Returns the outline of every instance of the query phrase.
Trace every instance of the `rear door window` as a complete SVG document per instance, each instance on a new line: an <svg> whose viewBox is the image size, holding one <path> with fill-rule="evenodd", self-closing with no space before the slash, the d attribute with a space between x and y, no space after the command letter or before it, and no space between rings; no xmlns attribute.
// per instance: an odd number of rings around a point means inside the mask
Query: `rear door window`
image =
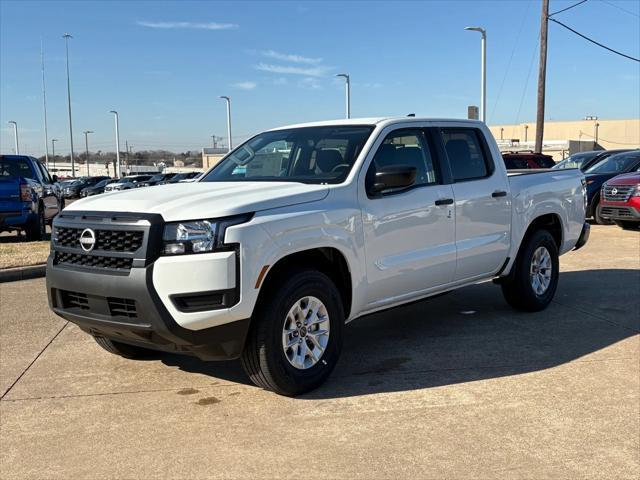
<svg viewBox="0 0 640 480"><path fill-rule="evenodd" d="M454 181L458 182L483 178L488 177L492 172L494 166L486 154L477 129L471 128L441 128L442 138L450 165Z"/></svg>

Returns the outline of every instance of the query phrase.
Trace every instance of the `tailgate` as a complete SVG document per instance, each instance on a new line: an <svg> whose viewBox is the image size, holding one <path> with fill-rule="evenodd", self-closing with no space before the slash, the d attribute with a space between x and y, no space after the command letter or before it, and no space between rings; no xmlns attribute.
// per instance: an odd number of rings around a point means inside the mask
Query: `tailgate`
<svg viewBox="0 0 640 480"><path fill-rule="evenodd" d="M19 179L12 178L4 179L0 178L0 211L18 211L22 209L22 203L20 200L20 192Z"/></svg>

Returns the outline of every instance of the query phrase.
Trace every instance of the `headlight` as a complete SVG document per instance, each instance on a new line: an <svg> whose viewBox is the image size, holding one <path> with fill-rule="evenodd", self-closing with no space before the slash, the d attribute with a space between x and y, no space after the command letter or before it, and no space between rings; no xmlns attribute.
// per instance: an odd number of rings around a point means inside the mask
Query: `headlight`
<svg viewBox="0 0 640 480"><path fill-rule="evenodd" d="M165 226L163 237L163 253L169 255L188 253L200 253L213 251L216 239L217 224L206 220L197 221L170 223Z"/></svg>

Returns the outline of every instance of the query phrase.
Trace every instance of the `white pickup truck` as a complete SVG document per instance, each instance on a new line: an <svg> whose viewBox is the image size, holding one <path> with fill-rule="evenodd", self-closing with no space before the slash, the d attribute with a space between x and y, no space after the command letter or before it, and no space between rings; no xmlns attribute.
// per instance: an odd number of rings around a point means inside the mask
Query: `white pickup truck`
<svg viewBox="0 0 640 480"><path fill-rule="evenodd" d="M249 377L258 386L286 395L297 395L319 386L333 370L342 348L343 324L364 315L491 279L500 284L508 303L519 310L536 311L545 308L553 298L558 282L558 256L586 244L590 228L585 222L585 184L580 170L506 171L499 149L485 124L472 121L407 118L342 120L289 126L260 133L235 149L196 183L159 186L91 197L75 202L55 218L46 282L52 311L81 327L109 352L133 358L154 349L195 355L205 360L240 358Z"/></svg>

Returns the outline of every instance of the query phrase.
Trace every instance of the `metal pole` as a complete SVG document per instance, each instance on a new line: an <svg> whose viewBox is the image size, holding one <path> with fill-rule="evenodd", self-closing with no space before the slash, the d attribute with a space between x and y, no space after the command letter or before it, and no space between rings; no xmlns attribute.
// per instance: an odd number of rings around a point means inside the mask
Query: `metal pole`
<svg viewBox="0 0 640 480"><path fill-rule="evenodd" d="M599 123L595 123L594 128L595 132L594 133L594 150L598 145L598 139Z"/></svg>
<svg viewBox="0 0 640 480"><path fill-rule="evenodd" d="M116 159L115 174L116 178L120 178L121 174L120 157L119 131L119 119L118 112L114 110L109 112L114 114L115 124L115 129L116 151Z"/></svg>
<svg viewBox="0 0 640 480"><path fill-rule="evenodd" d="M227 112L227 124L228 146L229 153L232 149L232 145L231 122L231 115L230 98L227 96L220 96L220 98L226 100Z"/></svg>
<svg viewBox="0 0 640 480"><path fill-rule="evenodd" d="M46 94L45 73L44 58L43 43L41 38L41 60L42 80L43 102L44 129L45 156L45 162L48 168L49 162L48 137L47 112L46 103Z"/></svg>
<svg viewBox="0 0 640 480"><path fill-rule="evenodd" d="M52 147L53 165L53 170L55 170L55 159L56 161L55 152L55 142L59 140L57 139L51 139Z"/></svg>
<svg viewBox="0 0 640 480"><path fill-rule="evenodd" d="M548 32L549 4L549 0L542 0L541 24L540 37L540 56L538 84L537 101L536 135L535 148L535 153L542 153L544 129L545 96L546 92L546 72L547 54Z"/></svg>
<svg viewBox="0 0 640 480"><path fill-rule="evenodd" d="M476 31L481 33L481 93L480 120L486 124L486 30L481 27L465 27L465 30L472 31Z"/></svg>
<svg viewBox="0 0 640 480"><path fill-rule="evenodd" d="M14 133L14 146L15 154L19 156L19 144L18 137L17 122L13 121L9 121L8 123L13 125Z"/></svg>
<svg viewBox="0 0 640 480"><path fill-rule="evenodd" d="M75 171L74 150L73 141L72 118L71 104L70 83L69 65L68 44L68 39L73 38L70 34L66 33L62 36L65 40L66 62L68 103L69 130L70 132L70 157L72 173L72 177L76 178L75 177Z"/></svg>
<svg viewBox="0 0 640 480"><path fill-rule="evenodd" d="M350 95L350 74L340 73L342 74L336 74L336 77L340 77L345 79L345 105L346 117L347 119L351 118Z"/></svg>
<svg viewBox="0 0 640 480"><path fill-rule="evenodd" d="M528 127L529 129L528 125L525 125L525 144L528 140Z"/></svg>
<svg viewBox="0 0 640 480"><path fill-rule="evenodd" d="M90 176L89 167L89 158L88 139L88 134L93 133L95 132L91 131L84 131L85 139L86 156L87 176Z"/></svg>
<svg viewBox="0 0 640 480"><path fill-rule="evenodd" d="M212 146L215 150L215 135L211 135L212 141Z"/></svg>

